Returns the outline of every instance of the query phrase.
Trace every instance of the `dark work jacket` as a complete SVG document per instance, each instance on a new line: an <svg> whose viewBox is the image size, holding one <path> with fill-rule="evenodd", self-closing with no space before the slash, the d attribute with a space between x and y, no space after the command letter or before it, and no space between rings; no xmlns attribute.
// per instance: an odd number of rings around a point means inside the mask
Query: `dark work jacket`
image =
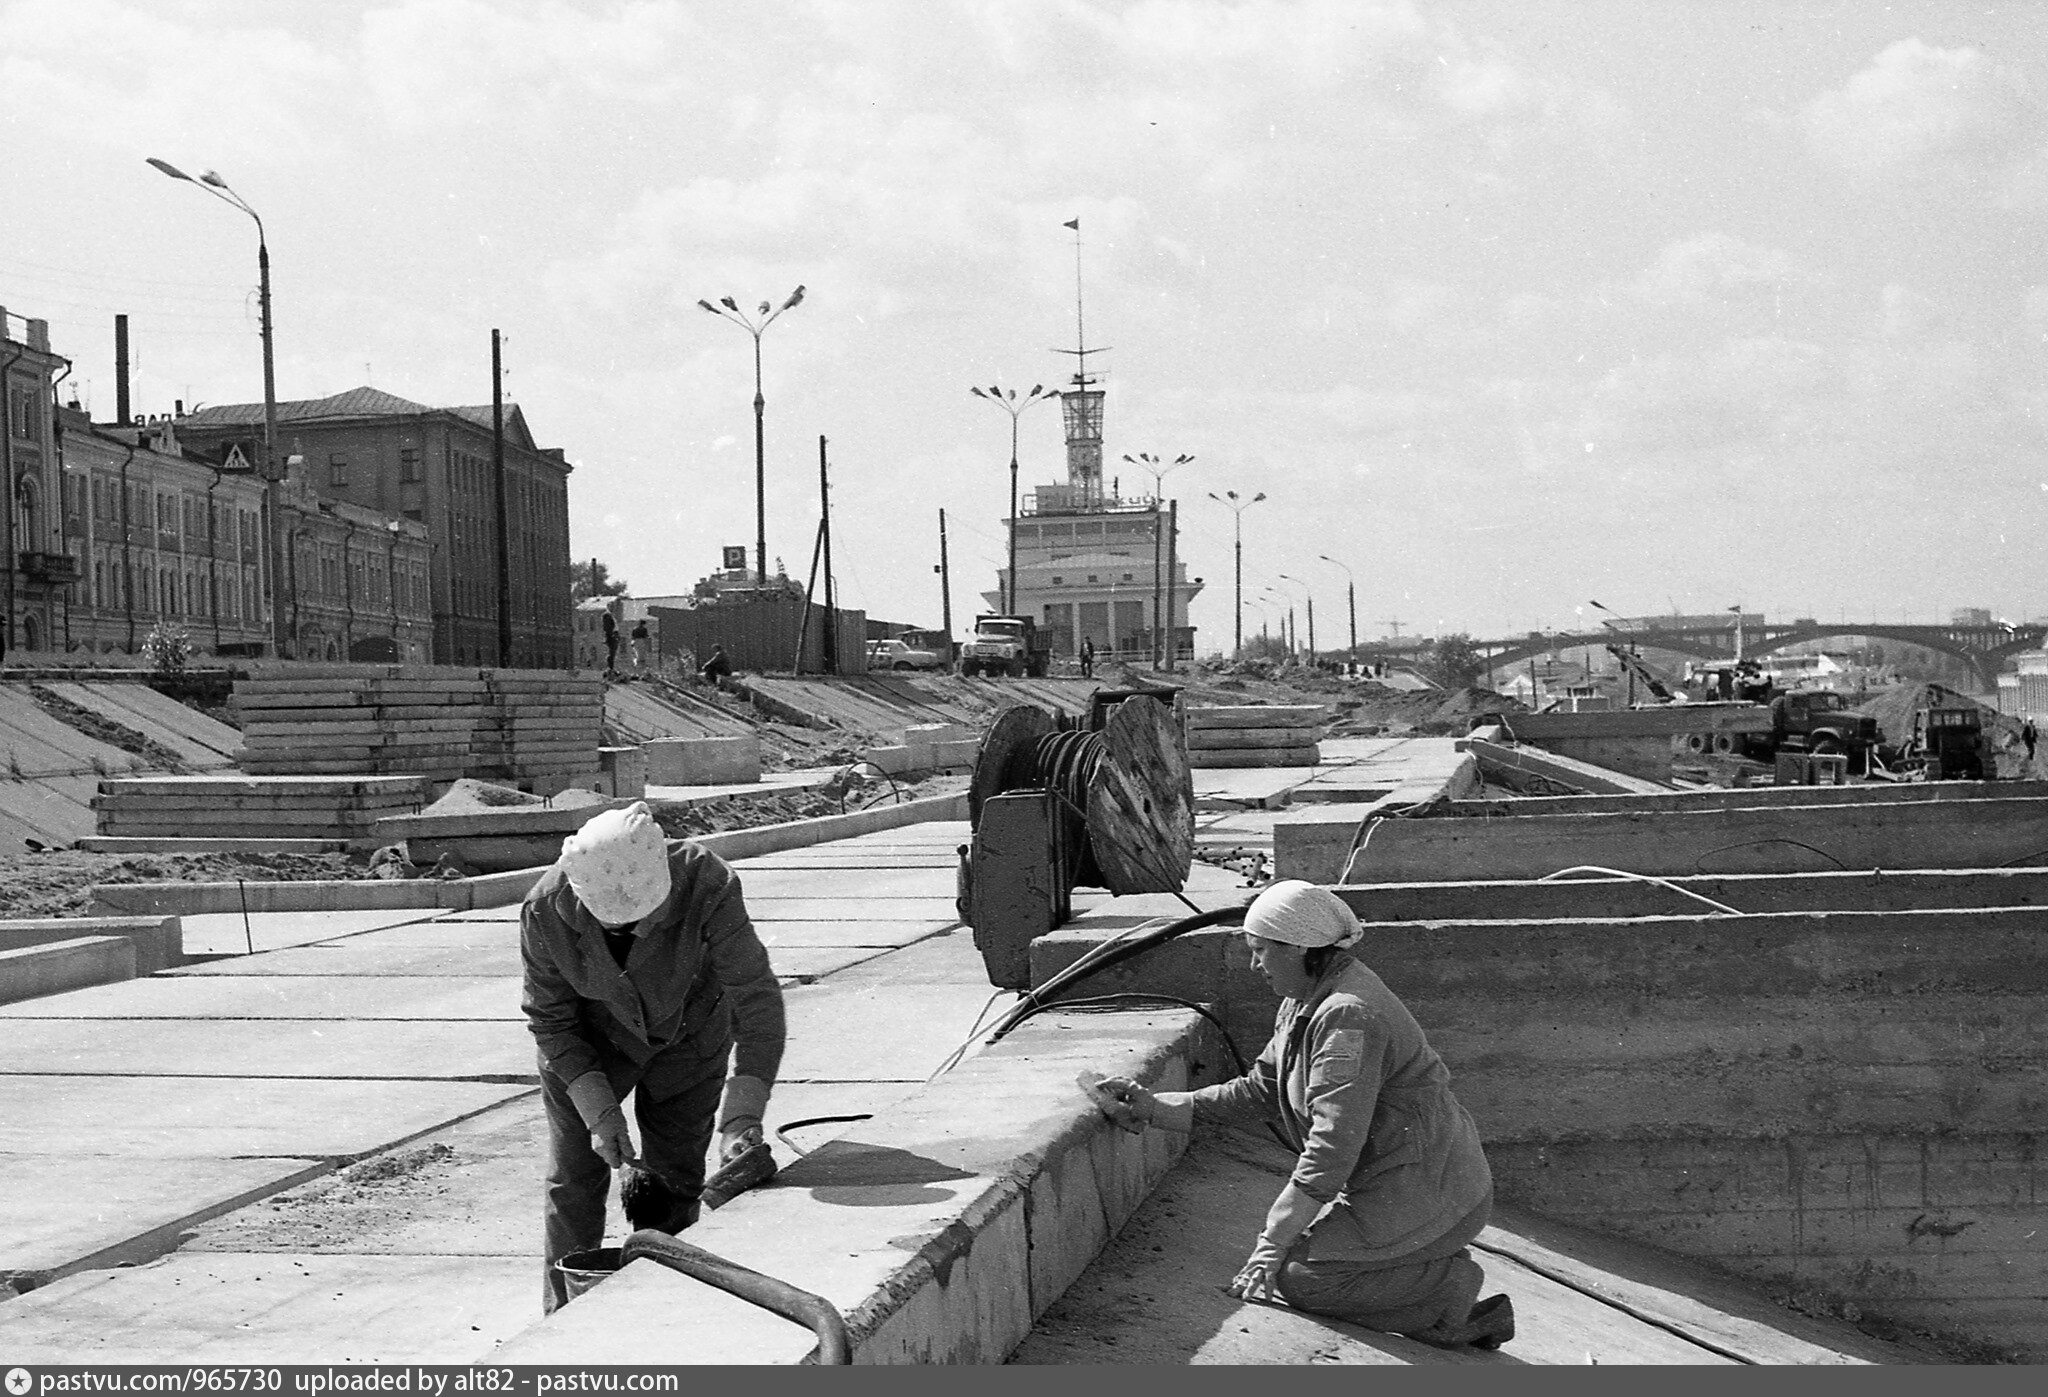
<svg viewBox="0 0 2048 1397"><path fill-rule="evenodd" d="M1304 1000L1283 1000L1269 1045L1246 1075L1193 1093L1196 1117L1255 1129L1270 1121L1300 1153L1291 1181L1303 1192L1328 1206L1303 1240L1302 1258L1379 1262L1400 1258L1435 1241L1491 1196L1492 1180L1474 1121L1450 1091L1448 1071L1405 1006L1372 971L1349 956L1338 956Z"/></svg>
<svg viewBox="0 0 2048 1397"><path fill-rule="evenodd" d="M669 895L644 922L622 970L607 945L602 925L584 909L559 866L546 872L525 898L520 917L524 980L522 1006L546 1069L565 1084L601 1067L605 1048L642 1066L671 1046L702 1040L716 1020L729 1017L735 1051L732 1071L773 1085L784 1048L784 1000L765 951L750 923L737 876L721 858L684 841L668 842L672 886Z"/></svg>

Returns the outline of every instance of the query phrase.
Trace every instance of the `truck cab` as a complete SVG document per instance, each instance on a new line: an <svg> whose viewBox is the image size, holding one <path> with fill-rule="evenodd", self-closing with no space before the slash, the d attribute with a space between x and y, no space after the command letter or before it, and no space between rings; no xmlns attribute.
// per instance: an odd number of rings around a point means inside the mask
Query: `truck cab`
<svg viewBox="0 0 2048 1397"><path fill-rule="evenodd" d="M976 618L973 631L962 646L960 670L962 675L1022 676L1043 677L1049 669L1050 651L1031 617L984 614Z"/></svg>

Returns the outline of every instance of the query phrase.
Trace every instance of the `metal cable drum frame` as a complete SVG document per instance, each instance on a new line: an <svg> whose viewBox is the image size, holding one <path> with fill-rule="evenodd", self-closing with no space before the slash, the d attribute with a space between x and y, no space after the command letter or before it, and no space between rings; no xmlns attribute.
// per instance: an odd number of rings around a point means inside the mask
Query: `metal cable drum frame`
<svg viewBox="0 0 2048 1397"><path fill-rule="evenodd" d="M1030 704L1003 709L983 739L968 793L973 844L961 848L959 910L999 987L1029 988L1029 941L1068 920L1072 887L1097 885L1118 894L1180 891L1192 864L1194 800L1179 690L1145 690L1095 693L1086 727Z"/></svg>

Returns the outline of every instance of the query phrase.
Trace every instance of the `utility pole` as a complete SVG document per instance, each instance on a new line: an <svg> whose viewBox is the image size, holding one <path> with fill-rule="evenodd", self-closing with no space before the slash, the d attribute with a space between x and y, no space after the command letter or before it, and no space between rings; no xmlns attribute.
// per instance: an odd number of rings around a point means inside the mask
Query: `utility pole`
<svg viewBox="0 0 2048 1397"><path fill-rule="evenodd" d="M819 461L821 504L821 533L825 598L823 674L838 674L838 617L834 584L832 572L827 438L821 434L819 438Z"/></svg>
<svg viewBox="0 0 2048 1397"><path fill-rule="evenodd" d="M950 599L950 577L947 536L946 513L943 507L939 509L939 535L940 561L936 569L941 577L942 603L942 627L950 648L952 641L952 617Z"/></svg>
<svg viewBox="0 0 2048 1397"><path fill-rule="evenodd" d="M493 442L493 465L496 520L497 632L499 665L509 669L513 665L510 584L510 555L507 510L507 485L505 468L501 341L500 331L494 328L491 333L492 360Z"/></svg>

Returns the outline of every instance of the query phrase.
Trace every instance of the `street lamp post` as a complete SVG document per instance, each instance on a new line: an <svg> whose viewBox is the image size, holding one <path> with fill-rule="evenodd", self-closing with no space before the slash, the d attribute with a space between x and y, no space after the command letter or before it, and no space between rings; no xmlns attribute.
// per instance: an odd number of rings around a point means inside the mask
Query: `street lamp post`
<svg viewBox="0 0 2048 1397"><path fill-rule="evenodd" d="M1357 647L1356 626L1355 582L1351 569L1345 564L1327 555L1319 555L1321 560L1332 563L1344 571L1347 577L1347 600L1349 612L1349 651L1346 660L1355 660Z"/></svg>
<svg viewBox="0 0 2048 1397"><path fill-rule="evenodd" d="M1169 463L1153 453L1142 452L1135 455L1125 454L1122 458L1153 475L1156 489L1152 500L1155 519L1154 542L1153 605L1150 654L1151 661L1155 667L1159 665L1162 655L1162 645L1170 645L1171 641L1164 638L1171 628L1171 617L1162 624L1161 613L1166 588L1162 557L1163 527L1165 519L1163 505L1163 476L1194 460L1191 454L1182 454Z"/></svg>
<svg viewBox="0 0 2048 1397"><path fill-rule="evenodd" d="M970 387L973 395L990 401L1008 413L1012 422L1012 446L1009 463L1010 491L1007 585L1004 609L1006 614L1016 615L1017 570L1016 555L1016 532L1018 513L1018 420L1022 411L1035 403L1053 400L1059 395L1035 384L1021 399L1014 389Z"/></svg>
<svg viewBox="0 0 2048 1397"><path fill-rule="evenodd" d="M290 652L284 602L279 590L283 579L282 549L279 540L283 509L283 483L276 456L276 406L270 273L267 240L260 215L214 171L206 171L196 178L161 159L149 157L146 162L168 177L192 183L250 216L257 226L259 238L259 310L264 388L265 427L262 468L269 519L265 532L268 569L271 580L272 640L274 652L282 658Z"/></svg>
<svg viewBox="0 0 2048 1397"><path fill-rule="evenodd" d="M765 525L765 435L764 424L765 402L762 385L761 338L767 327L784 312L801 304L806 288L800 284L779 307L771 307L769 302L758 303L758 322L741 311L733 297L725 296L715 305L701 298L697 304L706 311L738 325L749 333L753 340L756 389L753 402L755 421L756 455L757 543L758 582L764 588L767 584L767 560Z"/></svg>
<svg viewBox="0 0 2048 1397"><path fill-rule="evenodd" d="M1242 659L1242 612L1243 608L1241 519L1243 510L1267 498L1262 491L1250 499L1241 501L1238 493L1228 489L1220 496L1213 492L1208 492L1208 497L1226 505L1234 513L1234 657Z"/></svg>
<svg viewBox="0 0 2048 1397"><path fill-rule="evenodd" d="M1305 605L1308 628L1308 662L1313 666L1315 659L1316 649L1312 590L1306 582L1287 574L1276 574L1281 578L1302 587Z"/></svg>

